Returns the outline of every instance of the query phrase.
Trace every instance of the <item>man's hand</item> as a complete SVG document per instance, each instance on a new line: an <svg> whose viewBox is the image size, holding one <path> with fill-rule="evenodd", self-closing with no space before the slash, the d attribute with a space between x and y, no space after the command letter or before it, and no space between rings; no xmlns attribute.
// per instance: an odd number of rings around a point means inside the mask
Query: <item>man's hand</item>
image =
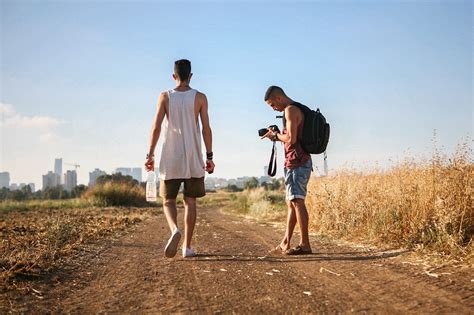
<svg viewBox="0 0 474 315"><path fill-rule="evenodd" d="M261 139L267 138L273 141L275 141L277 133L278 132L274 132L271 128L268 128L268 132L263 136L262 135Z"/></svg>
<svg viewBox="0 0 474 315"><path fill-rule="evenodd" d="M154 171L154 157L152 156L147 156L147 158L144 165L145 166L145 170L148 172L149 171Z"/></svg>
<svg viewBox="0 0 474 315"><path fill-rule="evenodd" d="M205 170L210 174L212 174L214 171L215 165L213 161L211 160L207 160L206 162L206 166Z"/></svg>

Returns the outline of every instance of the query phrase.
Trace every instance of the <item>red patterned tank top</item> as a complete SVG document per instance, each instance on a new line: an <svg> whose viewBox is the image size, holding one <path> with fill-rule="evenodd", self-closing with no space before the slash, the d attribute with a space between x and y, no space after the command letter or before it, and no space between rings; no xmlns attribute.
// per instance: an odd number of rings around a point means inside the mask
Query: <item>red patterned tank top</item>
<svg viewBox="0 0 474 315"><path fill-rule="evenodd" d="M298 126L297 133L297 141L293 144L288 143L284 143L284 147L285 159L284 167L290 169L299 167L304 165L307 161L311 159L311 155L304 151L301 145L300 140L302 136L303 128L303 122ZM284 125L283 134L287 134L286 121L284 121Z"/></svg>

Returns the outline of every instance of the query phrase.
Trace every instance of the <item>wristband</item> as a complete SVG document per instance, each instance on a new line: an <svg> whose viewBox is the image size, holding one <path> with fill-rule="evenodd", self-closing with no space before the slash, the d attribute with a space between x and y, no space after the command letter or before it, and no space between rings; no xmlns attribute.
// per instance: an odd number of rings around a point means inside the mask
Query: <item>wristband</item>
<svg viewBox="0 0 474 315"><path fill-rule="evenodd" d="M206 153L206 156L207 160L213 160L213 152L208 152L210 153Z"/></svg>
<svg viewBox="0 0 474 315"><path fill-rule="evenodd" d="M150 156L148 153L146 156L146 159L149 159L150 157ZM151 154L151 158L154 158L154 154Z"/></svg>

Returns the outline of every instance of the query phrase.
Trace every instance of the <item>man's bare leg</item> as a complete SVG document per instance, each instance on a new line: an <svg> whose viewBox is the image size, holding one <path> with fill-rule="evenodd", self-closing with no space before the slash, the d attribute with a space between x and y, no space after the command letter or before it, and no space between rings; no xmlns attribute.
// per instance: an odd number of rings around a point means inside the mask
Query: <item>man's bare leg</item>
<svg viewBox="0 0 474 315"><path fill-rule="evenodd" d="M172 234L178 226L177 225L177 214L176 203L176 199L164 199L163 207L166 218L171 231Z"/></svg>
<svg viewBox="0 0 474 315"><path fill-rule="evenodd" d="M176 199L165 199L163 204L164 212L172 234L165 247L165 257L171 258L176 255L177 249L181 236L181 234L177 226L177 218Z"/></svg>
<svg viewBox="0 0 474 315"><path fill-rule="evenodd" d="M191 248L191 242L195 225L196 219L196 198L186 197L184 197L185 215L184 214L185 220L185 242L184 244L186 248Z"/></svg>
<svg viewBox="0 0 474 315"><path fill-rule="evenodd" d="M310 248L308 226L309 216L306 208L304 199L299 199L299 198L291 201L295 209L297 221L300 227L300 241L299 246L303 249L305 250Z"/></svg>
<svg viewBox="0 0 474 315"><path fill-rule="evenodd" d="M291 201L287 201L288 210L287 221L286 230L285 235L279 246L279 250L285 251L289 249L290 247L291 240L297 220L296 213L295 209Z"/></svg>

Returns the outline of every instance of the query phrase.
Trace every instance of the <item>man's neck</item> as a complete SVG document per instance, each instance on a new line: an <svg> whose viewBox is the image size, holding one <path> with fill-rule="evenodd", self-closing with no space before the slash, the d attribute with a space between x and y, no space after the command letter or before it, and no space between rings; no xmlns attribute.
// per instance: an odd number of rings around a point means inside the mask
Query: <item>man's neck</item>
<svg viewBox="0 0 474 315"><path fill-rule="evenodd" d="M291 99L292 98L286 97L285 98L283 101L285 105L284 106L286 107L292 104L293 103L295 102Z"/></svg>
<svg viewBox="0 0 474 315"><path fill-rule="evenodd" d="M185 91L191 89L189 83L189 81L179 81L181 82L177 82L175 89L175 90L180 91Z"/></svg>

